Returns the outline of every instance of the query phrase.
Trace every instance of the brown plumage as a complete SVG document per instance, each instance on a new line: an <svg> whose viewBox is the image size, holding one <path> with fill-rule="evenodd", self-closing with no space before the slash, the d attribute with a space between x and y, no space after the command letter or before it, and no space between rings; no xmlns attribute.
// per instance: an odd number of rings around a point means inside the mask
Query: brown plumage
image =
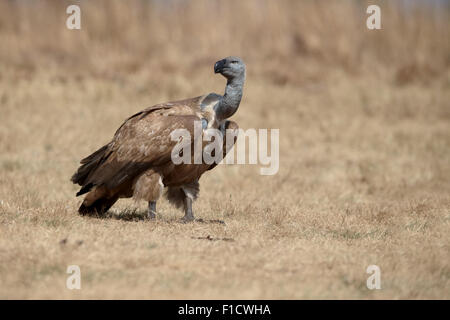
<svg viewBox="0 0 450 320"><path fill-rule="evenodd" d="M128 118L117 130L112 141L81 161L81 165L75 174L71 177L72 182L81 186L77 196L88 193L79 209L80 214L103 214L120 198L132 197L139 200L145 200L149 202L149 217L154 217L156 202L162 194L164 187L168 188L166 195L170 202L179 207L185 206L185 220L193 220L192 203L197 197L199 192L199 185L198 181L203 173L215 167L216 164L193 164L193 152L191 164L185 164L175 165L171 159L171 153L178 141L172 141L170 134L177 129L186 129L194 138L194 121L206 122L208 128L220 129L224 133L226 129L238 129L237 124L219 117L224 108L231 108L222 101L227 94L227 90L224 97L216 94L211 94L184 100L159 104L148 108ZM227 152L225 134L223 134L224 140L223 157ZM225 72L217 72L223 74L230 81Z"/></svg>

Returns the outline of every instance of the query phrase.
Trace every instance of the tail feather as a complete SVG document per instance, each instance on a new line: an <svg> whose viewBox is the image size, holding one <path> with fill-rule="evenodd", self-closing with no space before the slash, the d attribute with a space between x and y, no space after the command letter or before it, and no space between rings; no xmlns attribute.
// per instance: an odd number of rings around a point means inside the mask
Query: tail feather
<svg viewBox="0 0 450 320"><path fill-rule="evenodd" d="M81 215L102 215L108 211L111 207L118 199L118 197L115 197L111 198L101 198L95 201L90 205L86 205L84 201L78 210Z"/></svg>
<svg viewBox="0 0 450 320"><path fill-rule="evenodd" d="M107 151L109 145L106 145L80 161L81 165L78 169L76 173L71 177L71 181L75 184L79 184L83 188L77 193L77 197L78 196L87 192L94 186L92 183L88 183L88 178L93 171L107 158Z"/></svg>
<svg viewBox="0 0 450 320"><path fill-rule="evenodd" d="M76 194L77 197L84 194L88 192L92 189L94 185L91 183L88 184L83 186L82 187Z"/></svg>

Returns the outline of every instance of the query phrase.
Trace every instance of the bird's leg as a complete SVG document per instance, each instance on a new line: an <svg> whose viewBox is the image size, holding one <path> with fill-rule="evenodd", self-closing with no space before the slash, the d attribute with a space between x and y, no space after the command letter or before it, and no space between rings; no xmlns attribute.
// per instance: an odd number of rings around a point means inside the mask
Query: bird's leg
<svg viewBox="0 0 450 320"><path fill-rule="evenodd" d="M148 206L147 217L150 219L155 219L156 217L156 201L149 201Z"/></svg>
<svg viewBox="0 0 450 320"><path fill-rule="evenodd" d="M192 199L188 196L186 194L184 201L185 210L185 214L183 218L181 219L185 222L190 222L194 220L194 217L192 209Z"/></svg>

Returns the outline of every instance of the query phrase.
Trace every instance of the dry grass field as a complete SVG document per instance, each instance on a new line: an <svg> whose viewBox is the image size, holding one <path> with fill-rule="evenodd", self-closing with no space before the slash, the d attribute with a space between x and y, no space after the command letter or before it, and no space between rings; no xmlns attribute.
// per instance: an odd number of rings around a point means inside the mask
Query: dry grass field
<svg viewBox="0 0 450 320"><path fill-rule="evenodd" d="M405 1L375 1L382 9L382 30L366 29L366 1L101 1L38 1L0 1L0 299L53 299L130 298L159 299L256 299L450 299L450 6L403 5ZM194 205L196 216L206 222L179 223L183 214L163 199L158 204L159 217L154 221L143 220L146 204L122 199L111 209L107 218L87 218L76 213L82 198L74 197L78 188L69 181L80 160L110 140L120 124L132 113L154 104L214 92L222 93L226 81L213 73L213 62L229 55L240 55L247 63L247 79L240 108L233 118L242 128L280 128L280 171L274 176L261 176L258 165L222 165L202 176L200 197ZM81 6L81 30L68 30L65 26L67 6L75 3ZM80 265L82 278L81 290L66 289L67 265ZM368 290L366 267L374 264L381 268L381 290Z"/></svg>

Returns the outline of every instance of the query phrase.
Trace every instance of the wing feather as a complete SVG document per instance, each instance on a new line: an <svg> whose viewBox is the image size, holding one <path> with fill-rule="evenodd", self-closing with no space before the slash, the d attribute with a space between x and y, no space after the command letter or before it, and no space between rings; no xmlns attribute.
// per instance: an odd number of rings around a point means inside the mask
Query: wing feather
<svg viewBox="0 0 450 320"><path fill-rule="evenodd" d="M153 115L145 118L135 118L131 119L117 132L113 141L112 141L108 158L88 177L86 184L99 185L106 185L107 188L112 189L134 178L151 167L157 165L161 165L171 160L171 153L177 142L172 140L170 135L173 130L180 129L185 129L189 131L192 136L194 133L194 121L200 121L199 117L192 115L172 115L168 116L160 115Z"/></svg>
<svg viewBox="0 0 450 320"><path fill-rule="evenodd" d="M170 133L176 129L185 129L189 131L192 137L194 133L194 121L201 120L203 110L208 109L216 103L221 96L214 94L210 94L189 99L159 104L147 108L129 117L117 130L112 141L93 154L83 159L80 167L71 180L83 186L79 194L87 192L94 186L104 185L108 188L112 189L131 180L152 166L159 166L170 161L171 152L177 141L171 141Z"/></svg>

